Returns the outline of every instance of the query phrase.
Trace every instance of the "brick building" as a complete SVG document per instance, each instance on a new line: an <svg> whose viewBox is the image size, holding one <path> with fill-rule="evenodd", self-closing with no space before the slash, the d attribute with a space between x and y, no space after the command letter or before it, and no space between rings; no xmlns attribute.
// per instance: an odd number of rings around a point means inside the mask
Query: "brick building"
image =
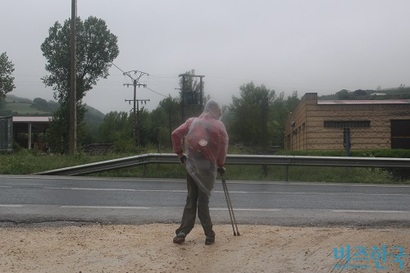
<svg viewBox="0 0 410 273"><path fill-rule="evenodd" d="M354 150L387 149L401 148L410 149L410 100L406 99L384 100L318 100L317 93L306 93L302 98L300 103L297 107L294 112L289 115L285 129L285 149L290 150L345 150L346 146Z"/></svg>

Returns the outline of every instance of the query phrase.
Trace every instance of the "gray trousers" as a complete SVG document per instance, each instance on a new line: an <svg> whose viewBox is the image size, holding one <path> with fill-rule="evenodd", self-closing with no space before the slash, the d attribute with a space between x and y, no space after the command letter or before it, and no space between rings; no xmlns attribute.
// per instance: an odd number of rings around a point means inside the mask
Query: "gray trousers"
<svg viewBox="0 0 410 273"><path fill-rule="evenodd" d="M195 224L196 217L196 213L198 210L198 217L200 221L205 234L209 236L214 236L213 227L209 211L209 197L204 192L200 190L193 178L187 173L187 187L188 193L186 201L186 204L184 209L180 227L176 230L176 234L183 233L187 236L191 230L192 230Z"/></svg>

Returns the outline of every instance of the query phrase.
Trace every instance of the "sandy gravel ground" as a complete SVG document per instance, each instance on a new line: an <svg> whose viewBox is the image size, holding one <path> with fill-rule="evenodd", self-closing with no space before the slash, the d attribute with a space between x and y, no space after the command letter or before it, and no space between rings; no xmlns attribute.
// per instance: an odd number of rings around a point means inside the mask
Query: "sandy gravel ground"
<svg viewBox="0 0 410 273"><path fill-rule="evenodd" d="M15 272L74 272L78 273L93 272L281 272L285 273L308 272L397 272L410 273L410 256L400 256L400 246L407 255L410 251L410 228L394 228L366 229L339 227L288 227L239 225L240 236L233 236L231 225L215 225L216 236L216 244L206 247L200 225L196 226L183 245L176 245L171 242L177 224L122 225L78 225L0 227L0 272L10 273ZM346 256L349 245L352 260L347 263Z"/></svg>

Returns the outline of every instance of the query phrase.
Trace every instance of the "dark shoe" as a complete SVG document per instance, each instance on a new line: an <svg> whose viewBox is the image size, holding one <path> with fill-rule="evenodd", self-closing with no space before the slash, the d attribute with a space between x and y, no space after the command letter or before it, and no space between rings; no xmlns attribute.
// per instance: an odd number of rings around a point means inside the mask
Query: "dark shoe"
<svg viewBox="0 0 410 273"><path fill-rule="evenodd" d="M173 243L180 244L184 243L185 241L185 235L184 233L181 233L177 234L177 236L173 238Z"/></svg>
<svg viewBox="0 0 410 273"><path fill-rule="evenodd" d="M210 235L206 235L205 244L206 245L211 245L215 243L215 234L208 234Z"/></svg>

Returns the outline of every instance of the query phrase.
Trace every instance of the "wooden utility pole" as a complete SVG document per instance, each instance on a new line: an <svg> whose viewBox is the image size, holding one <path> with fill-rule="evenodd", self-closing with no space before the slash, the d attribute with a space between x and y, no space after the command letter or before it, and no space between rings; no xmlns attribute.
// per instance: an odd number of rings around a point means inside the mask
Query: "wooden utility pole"
<svg viewBox="0 0 410 273"><path fill-rule="evenodd" d="M72 0L71 21L71 27L70 60L71 67L70 70L70 77L71 75L70 84L70 134L69 153L72 155L76 154L77 150L77 111L76 107L77 103L77 85L76 76L77 72L76 65L76 29L77 7L77 0Z"/></svg>
<svg viewBox="0 0 410 273"><path fill-rule="evenodd" d="M132 85L134 88L134 96L133 100L125 100L128 101L133 101L133 108L134 126L133 130L134 136L136 140L136 145L139 146L140 144L139 112L139 102L147 103L146 102L150 100L137 100L136 95L136 88L141 86L145 87L147 85L138 83L140 79L143 75L148 75L149 77L149 74L138 70L131 70L133 71L123 72L123 75L126 75L132 79L132 84L125 84L123 85L128 86ZM131 75L132 73L138 76L135 77Z"/></svg>
<svg viewBox="0 0 410 273"><path fill-rule="evenodd" d="M124 100L129 102L133 101L134 103L133 114L134 112L134 126L133 133L134 131L134 136L136 139L136 145L139 146L140 144L141 139L140 120L140 116L139 103L145 104L151 100L148 99L136 99L132 100Z"/></svg>
<svg viewBox="0 0 410 273"><path fill-rule="evenodd" d="M181 74L180 77L182 77L182 81L181 98L181 119L183 123L185 120L185 85L186 87L185 78L186 74Z"/></svg>
<svg viewBox="0 0 410 273"><path fill-rule="evenodd" d="M268 114L269 110L268 93L267 93L265 94L264 94L261 100L261 129L262 149L262 154L267 154L268 148ZM268 173L268 167L267 165L263 165L263 172L266 177Z"/></svg>

